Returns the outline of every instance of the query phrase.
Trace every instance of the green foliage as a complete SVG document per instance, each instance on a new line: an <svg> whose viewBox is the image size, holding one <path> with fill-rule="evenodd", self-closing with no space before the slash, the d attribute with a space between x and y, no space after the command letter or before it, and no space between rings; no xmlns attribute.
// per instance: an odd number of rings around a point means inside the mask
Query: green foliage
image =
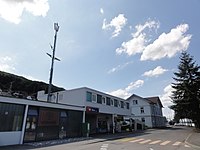
<svg viewBox="0 0 200 150"><path fill-rule="evenodd" d="M27 79L23 77L8 73L0 71L0 89L2 89L4 91L9 91L12 83L12 90L11 88L12 93L17 92L23 94L25 96L32 95L36 95L37 92L43 90L47 93L48 88L48 84L44 83L45 82L32 81ZM52 92L54 92L64 90L64 88L56 87L57 86L52 86Z"/></svg>
<svg viewBox="0 0 200 150"><path fill-rule="evenodd" d="M174 86L171 86L175 89L173 92L172 98L174 105L170 107L175 111L175 120L178 120L184 118L188 118L193 120L198 128L200 127L200 71L199 73L200 66L196 65L192 58L188 53L184 52L181 55L180 59L180 63L178 67L178 72L174 72L175 78L174 76L175 83L171 84Z"/></svg>

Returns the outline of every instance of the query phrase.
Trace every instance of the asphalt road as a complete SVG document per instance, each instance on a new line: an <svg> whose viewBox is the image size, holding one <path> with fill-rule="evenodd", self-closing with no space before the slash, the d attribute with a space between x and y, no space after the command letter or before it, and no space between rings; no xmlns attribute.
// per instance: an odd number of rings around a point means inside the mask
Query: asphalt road
<svg viewBox="0 0 200 150"><path fill-rule="evenodd" d="M52 146L40 148L35 148L38 150L134 150L186 150L192 150L193 148L188 145L184 142L188 136L191 132L191 129L183 127L176 127L168 129L150 130L149 130L143 133L139 133L129 134L128 136L124 137L112 137L111 139L95 138L90 140L78 142Z"/></svg>

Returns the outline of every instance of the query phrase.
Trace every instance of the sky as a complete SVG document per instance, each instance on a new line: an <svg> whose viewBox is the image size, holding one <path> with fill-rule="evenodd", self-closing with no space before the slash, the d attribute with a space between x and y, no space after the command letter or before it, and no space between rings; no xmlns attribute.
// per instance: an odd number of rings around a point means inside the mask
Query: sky
<svg viewBox="0 0 200 150"><path fill-rule="evenodd" d="M159 96L164 106L163 113L168 119L172 119L173 115L173 111L168 108L172 103L170 97L172 89L171 84L179 62L179 58L182 51L186 51L193 56L197 64L200 64L199 56L200 26L200 0L194 0L189 1L183 0L170 0L166 1L154 0L128 0L124 1L120 0L99 0L95 1L91 0L81 0L77 1L71 0L0 0L0 70L22 76L32 80L38 80L48 83L49 77L51 59L45 53L52 53L51 45L53 45L54 33L53 23L58 23L60 27L57 36L56 51L56 55L61 61L57 61L54 65L53 84L68 89L72 89L82 87L88 87L123 98L128 98L132 93L144 97Z"/></svg>

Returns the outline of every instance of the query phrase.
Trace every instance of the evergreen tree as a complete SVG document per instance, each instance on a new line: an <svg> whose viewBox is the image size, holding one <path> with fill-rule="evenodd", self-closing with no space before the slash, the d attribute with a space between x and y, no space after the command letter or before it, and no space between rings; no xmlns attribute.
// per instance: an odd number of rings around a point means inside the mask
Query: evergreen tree
<svg viewBox="0 0 200 150"><path fill-rule="evenodd" d="M176 82L172 84L172 86L175 90L173 92L172 97L171 97L174 104L174 105L170 107L175 111L175 116L176 120L179 119L185 118L192 119L192 120L197 128L200 128L200 70L199 72L200 66L195 64L196 62L194 61L192 56L185 52L183 52L180 57L180 63L178 67L178 72L174 72L175 77L173 78Z"/></svg>

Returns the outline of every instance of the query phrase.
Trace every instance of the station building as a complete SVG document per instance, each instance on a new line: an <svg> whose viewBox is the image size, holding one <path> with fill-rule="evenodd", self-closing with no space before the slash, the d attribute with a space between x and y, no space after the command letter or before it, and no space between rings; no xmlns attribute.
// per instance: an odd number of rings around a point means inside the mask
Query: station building
<svg viewBox="0 0 200 150"><path fill-rule="evenodd" d="M129 101L116 97L110 95L106 93L85 87L75 89L56 92L51 94L51 101L47 103L47 95L42 91L38 92L37 100L25 99L21 99L12 97L0 96L0 146L7 145L22 144L28 142L40 141L44 140L59 139L71 137L79 137L85 135L85 129L83 132L83 126L87 125L87 129L89 130L89 134L104 133L110 132L111 133L120 132L126 128L122 128L128 125L129 127L129 131L136 130L139 128L142 129L143 125L141 121L133 120L131 115L131 111Z"/></svg>

